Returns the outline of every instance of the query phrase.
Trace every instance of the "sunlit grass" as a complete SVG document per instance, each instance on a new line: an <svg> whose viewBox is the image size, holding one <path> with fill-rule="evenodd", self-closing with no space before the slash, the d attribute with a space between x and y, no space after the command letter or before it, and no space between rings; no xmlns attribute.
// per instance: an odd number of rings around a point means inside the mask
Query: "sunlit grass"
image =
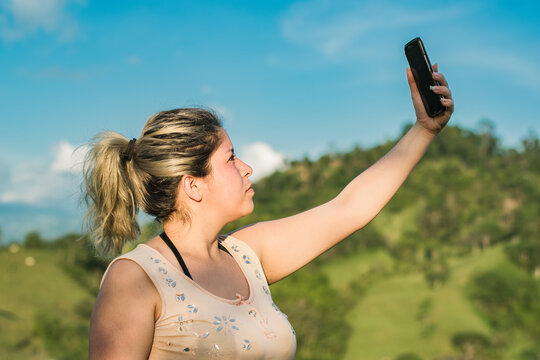
<svg viewBox="0 0 540 360"><path fill-rule="evenodd" d="M491 269L508 262L500 245L450 262L452 276L447 283L434 289L429 288L422 274L414 274L396 275L378 282L370 288L365 296L348 313L348 322L352 328L346 359L360 359L371 360L394 359L400 354L408 352L415 353L425 359L431 359L444 354L455 354L457 350L452 348L451 341L452 335L461 331L473 331L489 335L490 328L477 313L466 297L464 287L470 277L476 272ZM370 263L381 256L376 253L349 259L345 262L334 265L326 270L334 286L343 287L344 277L352 277L351 273L362 270L366 265L352 265L354 261ZM527 339L519 340L507 351L517 353L516 347L522 348L527 343Z"/></svg>
<svg viewBox="0 0 540 360"><path fill-rule="evenodd" d="M90 299L90 295L58 265L55 259L55 254L50 250L22 249L16 253L12 253L7 250L0 251L0 263L2 267L0 274L0 309L2 313L0 320L1 335L0 339L1 353L5 354L10 359L48 359L39 340L32 334L35 311L53 312L63 314L68 318L73 317L73 310L76 304L85 299ZM36 260L33 266L26 265L24 260L28 257L32 257Z"/></svg>

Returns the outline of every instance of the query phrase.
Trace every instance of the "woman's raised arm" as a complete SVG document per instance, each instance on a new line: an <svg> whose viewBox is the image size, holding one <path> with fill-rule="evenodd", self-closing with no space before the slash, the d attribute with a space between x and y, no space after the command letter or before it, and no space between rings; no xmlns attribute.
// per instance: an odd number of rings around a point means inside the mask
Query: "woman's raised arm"
<svg viewBox="0 0 540 360"><path fill-rule="evenodd" d="M435 136L447 123L453 111L453 102L447 82L442 74L434 73L434 78L442 84L432 90L446 98L442 100L447 109L444 113L432 119L426 113L411 72L407 68L407 75L417 119L416 123L386 155L350 182L336 198L322 205L296 215L281 219L259 223L238 230L233 235L249 244L259 256L269 282L273 283L292 273L357 230L369 223L382 209L397 191L424 153Z"/></svg>

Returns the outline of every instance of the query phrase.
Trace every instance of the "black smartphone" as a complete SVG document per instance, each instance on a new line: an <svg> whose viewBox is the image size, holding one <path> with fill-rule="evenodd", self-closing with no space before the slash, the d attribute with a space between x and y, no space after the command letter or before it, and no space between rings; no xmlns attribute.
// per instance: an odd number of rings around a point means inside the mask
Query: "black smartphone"
<svg viewBox="0 0 540 360"><path fill-rule="evenodd" d="M439 82L432 78L433 69L421 38L417 37L406 44L404 48L407 59L422 99L426 111L431 118L445 111L445 107L441 103L442 96L434 93L429 87L433 85L439 85Z"/></svg>

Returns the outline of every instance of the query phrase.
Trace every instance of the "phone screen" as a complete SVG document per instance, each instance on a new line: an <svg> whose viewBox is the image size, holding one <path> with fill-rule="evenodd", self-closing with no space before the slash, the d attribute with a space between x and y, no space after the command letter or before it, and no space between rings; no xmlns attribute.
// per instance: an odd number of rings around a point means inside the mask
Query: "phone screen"
<svg viewBox="0 0 540 360"><path fill-rule="evenodd" d="M432 78L432 67L421 39L419 38L415 38L405 45L405 53L423 102L428 115L433 117L443 112L445 109L441 102L441 96L434 93L429 87L432 85L439 85L439 83Z"/></svg>

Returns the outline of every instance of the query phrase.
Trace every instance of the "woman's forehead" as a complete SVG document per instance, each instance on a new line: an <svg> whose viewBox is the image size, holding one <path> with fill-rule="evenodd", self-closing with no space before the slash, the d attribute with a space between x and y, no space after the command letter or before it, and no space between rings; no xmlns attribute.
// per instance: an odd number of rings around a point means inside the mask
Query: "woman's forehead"
<svg viewBox="0 0 540 360"><path fill-rule="evenodd" d="M233 146L231 141L226 131L224 130L222 130L222 135L221 133L222 140L220 145L218 149L218 151L228 152L233 149Z"/></svg>

